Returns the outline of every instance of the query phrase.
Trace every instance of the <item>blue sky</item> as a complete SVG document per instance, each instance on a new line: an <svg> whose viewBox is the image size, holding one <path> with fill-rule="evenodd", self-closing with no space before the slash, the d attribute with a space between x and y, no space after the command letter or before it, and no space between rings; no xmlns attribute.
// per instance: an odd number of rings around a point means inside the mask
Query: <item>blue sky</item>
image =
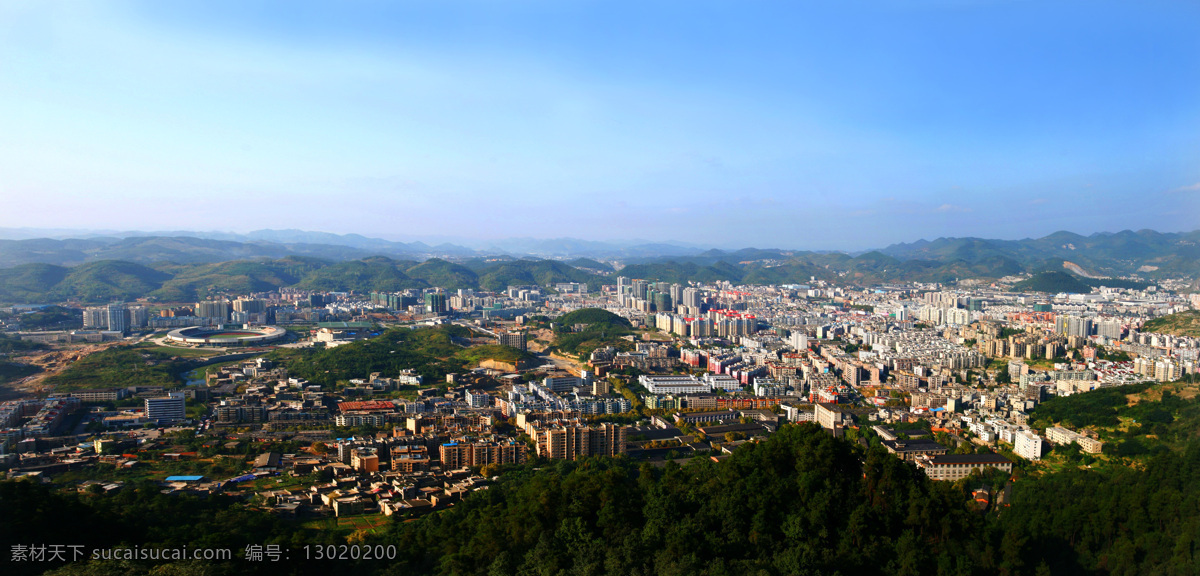
<svg viewBox="0 0 1200 576"><path fill-rule="evenodd" d="M559 2L503 2L3 2L0 12L0 227L247 231L264 228L296 228L404 239L432 236L672 240L727 247L858 249L940 236L1031 237L1062 230L1086 233L1146 228L1168 231L1200 229L1200 6L1193 2L888 1L884 2Z"/></svg>

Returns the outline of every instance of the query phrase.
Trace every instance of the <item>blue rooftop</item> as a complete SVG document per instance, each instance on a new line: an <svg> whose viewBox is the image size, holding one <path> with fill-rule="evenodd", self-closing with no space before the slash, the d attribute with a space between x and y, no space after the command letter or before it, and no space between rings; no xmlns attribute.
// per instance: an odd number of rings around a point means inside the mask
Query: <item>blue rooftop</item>
<svg viewBox="0 0 1200 576"><path fill-rule="evenodd" d="M178 475L176 476L170 476L166 478L166 481L171 482L185 482L200 481L205 477L201 475Z"/></svg>

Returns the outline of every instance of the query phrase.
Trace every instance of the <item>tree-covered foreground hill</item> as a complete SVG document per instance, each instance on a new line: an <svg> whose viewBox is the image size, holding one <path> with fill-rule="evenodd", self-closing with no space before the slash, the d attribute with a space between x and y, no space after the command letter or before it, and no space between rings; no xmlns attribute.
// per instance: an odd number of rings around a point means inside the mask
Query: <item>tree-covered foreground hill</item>
<svg viewBox="0 0 1200 576"><path fill-rule="evenodd" d="M1105 574L1196 574L1200 529L1200 447L1154 454L1140 469L1075 470L1015 481L1011 503L980 512L970 491L982 485L1000 487L1006 477L978 477L955 483L935 483L876 446L870 449L835 438L811 424L786 426L764 443L746 446L721 463L700 457L684 465L651 466L622 458L534 464L506 472L490 489L478 491L453 508L418 519L398 519L381 533L350 535L355 543L396 545L400 554L392 561L303 562L303 545L334 542L334 535L250 510L235 501L161 495L153 485L129 487L114 496L55 491L30 483L0 482L0 543L6 550L20 542L64 542L102 546L124 543L145 547L203 543L242 551L247 544L277 544L291 550L291 561L256 563L239 558L228 562L92 562L55 567L54 574L325 574L331 571L370 575L469 574L490 575L579 574L705 575L882 574L980 575ZM9 564L5 574L34 574L54 565Z"/></svg>

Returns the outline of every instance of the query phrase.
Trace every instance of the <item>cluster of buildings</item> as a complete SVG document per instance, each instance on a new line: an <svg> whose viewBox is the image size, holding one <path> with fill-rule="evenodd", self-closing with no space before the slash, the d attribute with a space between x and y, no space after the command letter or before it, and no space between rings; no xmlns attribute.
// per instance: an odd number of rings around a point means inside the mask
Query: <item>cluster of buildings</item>
<svg viewBox="0 0 1200 576"><path fill-rule="evenodd" d="M1139 331L1148 319L1192 305L1167 291L1105 288L1088 295L1031 295L1003 290L1004 283L956 287L916 283L862 288L812 280L809 284L778 286L654 282L622 277L596 291L577 283L511 287L499 292L431 289L360 295L287 290L200 302L150 315L143 306L114 305L85 309L86 329L123 334L131 329L269 323L317 323L312 338L328 348L372 336L380 322L475 320L500 344L526 350L531 343L521 321L532 312L554 317L583 308L600 308L670 336L670 340L618 342L589 352L586 369L577 374L544 373L531 380L523 373L533 366L493 364L436 385L412 372L366 374L335 391L320 388L260 359L231 364L180 390L102 389L46 400L0 404L0 437L8 454L32 454L35 467L47 448L64 451L55 465L79 460L76 446L62 427L65 417L85 405L139 399L139 407L102 415L111 430L185 422L188 400L206 403L212 411L197 433L247 438L284 436L326 443L328 453L263 454L253 462L253 475L329 473L332 478L301 489L263 492L277 506L326 510L339 515L375 510L388 514L436 509L488 484L468 469L520 464L532 457L575 459L598 455L659 459L710 451L726 452L771 434L782 421L811 421L835 434L872 420L885 448L939 480L956 480L984 468L1011 470L1013 462L998 454L958 454L930 438L887 428L926 420L930 429L983 446L1009 445L1018 457L1036 461L1049 446L1075 443L1091 454L1104 445L1094 434L1053 427L1040 433L1029 426L1030 411L1047 398L1144 380L1172 381L1196 373L1200 341ZM171 486L179 490L237 490L242 481L178 479ZM632 370L642 374L624 381L624 394L613 390L606 375ZM647 418L629 425L636 399L646 407Z"/></svg>

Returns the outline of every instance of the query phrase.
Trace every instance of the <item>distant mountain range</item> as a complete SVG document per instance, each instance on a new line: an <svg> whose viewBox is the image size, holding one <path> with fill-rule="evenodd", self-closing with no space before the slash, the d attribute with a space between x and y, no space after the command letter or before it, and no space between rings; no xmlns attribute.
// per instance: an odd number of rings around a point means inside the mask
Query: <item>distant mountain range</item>
<svg viewBox="0 0 1200 576"><path fill-rule="evenodd" d="M511 240L508 245L521 248L516 255L500 248L476 250L455 245L394 242L360 236L286 230L253 232L241 240L187 236L98 236L86 238L0 240L0 302L24 303L69 300L100 302L151 296L163 301L188 301L216 294L265 291L284 286L331 291L395 290L433 286L498 290L508 285L583 282L595 287L612 281L614 270L627 277L684 283L690 281L765 284L807 283L813 278L868 285L892 281L954 282L959 279L994 279L1023 273L1036 274L1035 281L1021 286L1028 290L1081 290L1106 283L1106 278L1135 275L1147 280L1200 276L1200 232L1166 233L1147 231L1078 235L1063 231L1042 238L1014 241L967 238L947 238L903 244L858 254L750 248L730 251L664 244L615 245L581 240ZM558 246L553 260L539 253Z"/></svg>
<svg viewBox="0 0 1200 576"><path fill-rule="evenodd" d="M183 231L159 232L80 231L0 228L0 246L13 241L22 242L20 250L30 247L54 250L54 242L62 242L61 258L79 257L70 250L83 248L93 260L106 258L93 256L112 246L123 247L161 244L161 238L171 238L177 243L182 239L237 243L254 245L249 250L263 257L278 257L281 251L291 254L338 259L349 257L355 258L376 255L424 259L432 257L459 258L494 255L530 256L558 259L583 257L608 259L639 258L699 254L707 248L693 245L632 240L623 242L605 242L563 238L551 239L517 238L483 241L440 242L432 244L420 241L401 242L368 237L357 234L337 234L296 230L260 230L245 234ZM197 252L176 245L171 248L183 250L172 255L177 258L211 258L208 252L219 244L196 244ZM68 260L49 262L43 259L30 261L64 264L79 263ZM162 256L151 248L145 254L150 257ZM4 256L0 256L0 266L11 264ZM346 249L357 250L352 257ZM51 257L48 252L43 258Z"/></svg>

